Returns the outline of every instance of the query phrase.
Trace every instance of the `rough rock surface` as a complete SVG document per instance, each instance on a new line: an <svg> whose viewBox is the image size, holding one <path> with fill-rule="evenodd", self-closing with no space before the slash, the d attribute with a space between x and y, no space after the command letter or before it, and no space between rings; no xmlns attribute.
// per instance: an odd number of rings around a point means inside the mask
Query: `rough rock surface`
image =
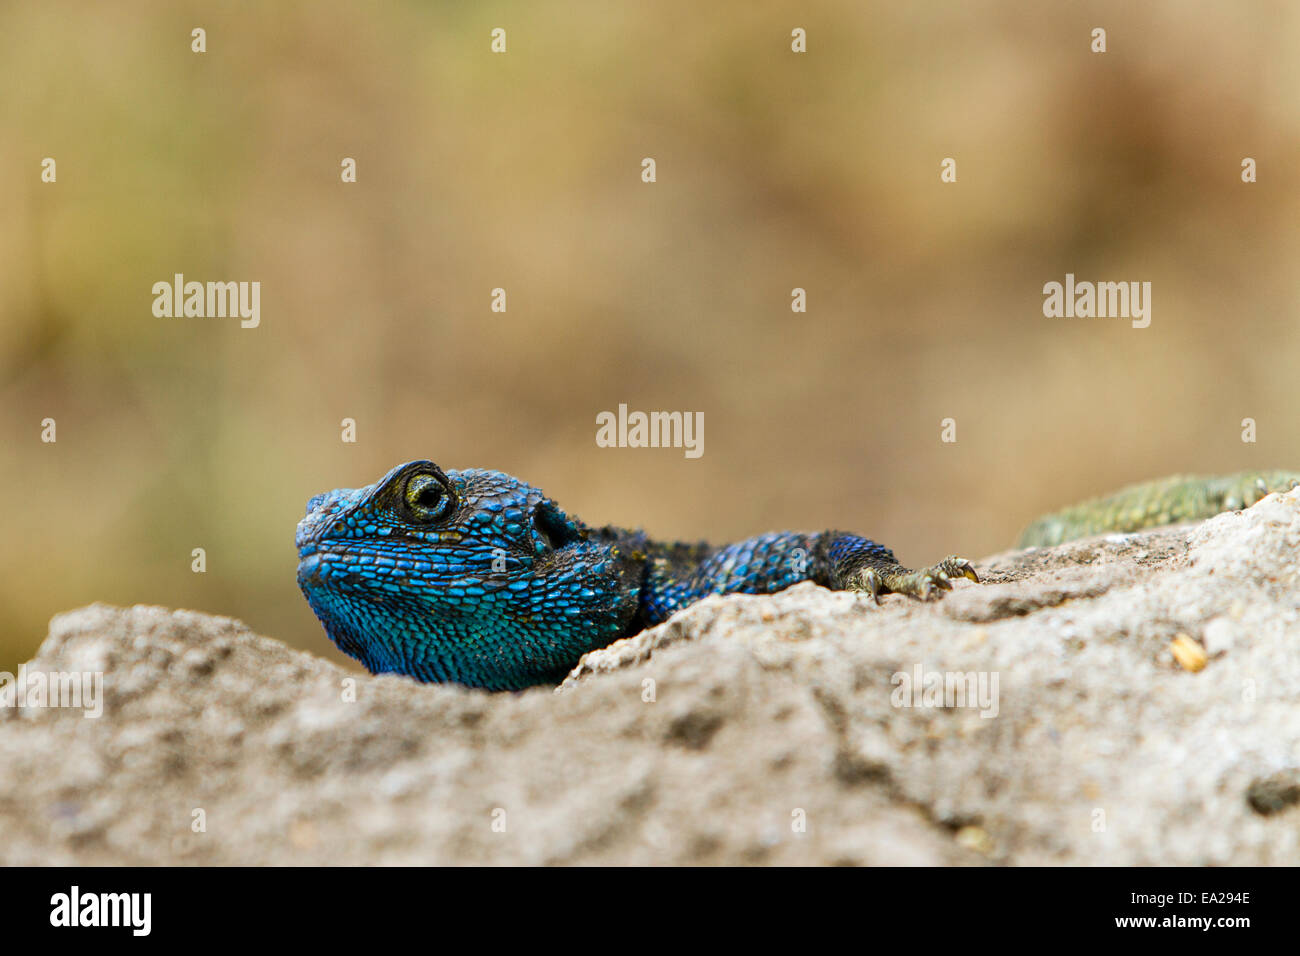
<svg viewBox="0 0 1300 956"><path fill-rule="evenodd" d="M1300 864L1300 499L1299 490L1192 528L1093 539L1049 550L1005 553L977 564L987 584L960 583L944 601L925 605L890 596L877 608L867 598L803 585L776 596L710 598L651 631L588 655L560 689L498 695L351 672L253 633L234 620L158 608L94 606L58 616L29 671L103 671L106 705L96 720L69 709L0 709L0 863L295 863ZM997 678L996 708L927 702L899 707L897 673L913 676L934 672Z"/></svg>

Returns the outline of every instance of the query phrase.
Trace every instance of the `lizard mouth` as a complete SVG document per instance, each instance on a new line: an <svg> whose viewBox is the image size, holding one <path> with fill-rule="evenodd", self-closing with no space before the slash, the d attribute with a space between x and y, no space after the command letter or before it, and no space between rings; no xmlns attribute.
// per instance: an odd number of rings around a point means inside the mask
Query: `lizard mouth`
<svg viewBox="0 0 1300 956"><path fill-rule="evenodd" d="M319 550L318 545L306 545L300 551L300 559L297 569L297 581L301 590L344 592L363 597L373 590L374 581L348 567L350 562L346 553Z"/></svg>
<svg viewBox="0 0 1300 956"><path fill-rule="evenodd" d="M313 586L319 586L323 583L320 577L321 566L324 562L324 556L318 553L315 545L307 545L300 552L300 559L297 570L297 579L300 587Z"/></svg>
<svg viewBox="0 0 1300 956"><path fill-rule="evenodd" d="M408 588L411 584L406 571L380 565L368 564L365 556L360 557L345 550L323 549L317 544L306 544L300 550L300 559L297 569L297 583L303 592L330 592L338 595L383 604L394 601L394 589Z"/></svg>

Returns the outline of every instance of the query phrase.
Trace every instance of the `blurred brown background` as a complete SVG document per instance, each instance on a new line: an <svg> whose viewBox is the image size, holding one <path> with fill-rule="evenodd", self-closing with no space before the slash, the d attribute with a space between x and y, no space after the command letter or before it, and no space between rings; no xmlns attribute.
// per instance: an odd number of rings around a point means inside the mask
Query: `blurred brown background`
<svg viewBox="0 0 1300 956"><path fill-rule="evenodd" d="M309 494L372 481L398 462L428 456L446 467L492 466L531 480L587 521L639 524L661 537L733 539L769 529L841 527L872 534L910 563L1003 550L1035 513L1159 473L1300 465L1296 398L1300 12L1293 3L895 4L852 2L462 3L48 2L0 6L0 426L3 438L0 668L32 654L51 614L96 600L188 607L240 617L258 631L336 657L295 587L293 531ZM179 271L189 279L261 281L262 326L244 331L234 319L155 319L151 286ZM705 451L597 448L594 416L623 402L633 409L703 411ZM1044 282L1078 279L1152 281L1152 323L1042 317ZM1107 28L1109 53L1090 53L1092 27ZM1258 419L1258 445L1240 442L1240 420ZM340 183L342 157L358 159L358 183ZM508 53L491 54L489 31L507 28ZM956 417L958 443L940 443L940 420ZM1240 182L1244 156L1259 161L1259 183ZM39 182L44 156L57 159L58 184ZM358 420L358 444L339 441L344 416ZM508 313L489 311L491 288L507 289ZM940 183L940 160L957 159L958 183ZM807 29L809 53L790 52L792 28ZM808 313L790 312L793 287L808 289ZM208 573L190 572L193 547L207 548ZM207 53L189 52L193 27L207 29ZM39 441L44 417L58 420L57 444ZM644 156L658 161L658 183L640 182Z"/></svg>

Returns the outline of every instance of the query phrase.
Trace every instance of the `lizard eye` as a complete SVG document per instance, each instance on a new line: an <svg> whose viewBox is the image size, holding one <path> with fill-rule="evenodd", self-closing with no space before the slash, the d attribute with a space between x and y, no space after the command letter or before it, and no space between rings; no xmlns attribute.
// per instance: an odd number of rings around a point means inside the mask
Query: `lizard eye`
<svg viewBox="0 0 1300 956"><path fill-rule="evenodd" d="M404 489L404 502L412 517L419 521L430 522L446 517L450 512L454 502L453 496L435 476L424 473L416 473L409 478Z"/></svg>

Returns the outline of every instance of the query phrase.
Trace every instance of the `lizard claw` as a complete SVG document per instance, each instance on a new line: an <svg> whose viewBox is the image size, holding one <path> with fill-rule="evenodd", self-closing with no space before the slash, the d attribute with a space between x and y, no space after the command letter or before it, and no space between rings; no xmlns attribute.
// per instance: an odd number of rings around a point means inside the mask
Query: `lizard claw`
<svg viewBox="0 0 1300 956"><path fill-rule="evenodd" d="M956 556L951 556L931 567L913 571L900 567L886 569L883 573L875 568L868 568L861 571L854 589L870 593L874 601L879 604L879 593L895 593L910 596L923 601L942 597L944 593L953 589L953 579L965 578L979 584L979 578L970 562Z"/></svg>
<svg viewBox="0 0 1300 956"><path fill-rule="evenodd" d="M953 590L953 579L965 578L979 584L979 578L970 562L953 554L932 566L913 573L898 582L899 586L891 589L901 593L909 594L923 600L942 597L944 592Z"/></svg>
<svg viewBox="0 0 1300 956"><path fill-rule="evenodd" d="M937 570L946 578L963 577L975 583L981 582L972 564L968 560L952 555L937 564L933 570Z"/></svg>
<svg viewBox="0 0 1300 956"><path fill-rule="evenodd" d="M871 597L874 603L878 606L880 602L879 594L883 586L878 572L874 569L869 568L861 575L860 582L860 587L855 589L868 593Z"/></svg>

